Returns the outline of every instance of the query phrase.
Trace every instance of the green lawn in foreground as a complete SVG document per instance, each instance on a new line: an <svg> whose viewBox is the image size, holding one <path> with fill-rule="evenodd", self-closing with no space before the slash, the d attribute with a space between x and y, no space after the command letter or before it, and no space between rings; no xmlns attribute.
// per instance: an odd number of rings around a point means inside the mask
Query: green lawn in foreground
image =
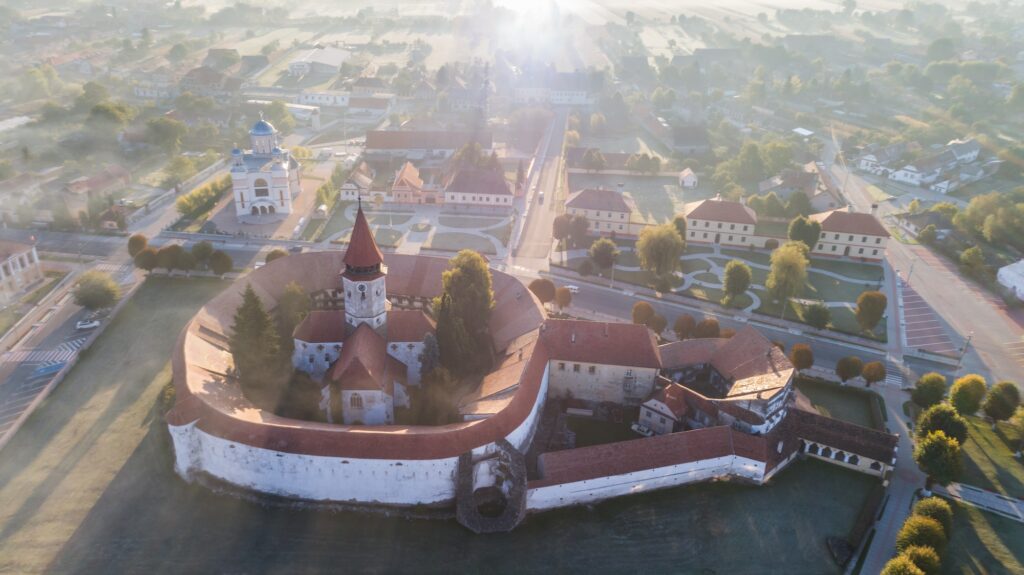
<svg viewBox="0 0 1024 575"><path fill-rule="evenodd" d="M324 226L316 241L322 241L335 234L352 227L353 223L345 214L346 208L352 202L339 202L338 206Z"/></svg>
<svg viewBox="0 0 1024 575"><path fill-rule="evenodd" d="M981 418L972 416L967 418L970 426L968 438L962 447L964 455L964 474L959 481L967 484L1013 497L1024 497L1024 463L1014 458L1014 435L1010 425L1001 422L995 431Z"/></svg>
<svg viewBox="0 0 1024 575"><path fill-rule="evenodd" d="M459 228L484 228L494 226L502 222L503 218L487 217L461 216L439 216L438 223L443 226Z"/></svg>
<svg viewBox="0 0 1024 575"><path fill-rule="evenodd" d="M1000 574L1005 573L1024 573L1024 524L977 508L950 501L954 511L952 532L945 557L942 565L944 574L953 575Z"/></svg>
<svg viewBox="0 0 1024 575"><path fill-rule="evenodd" d="M435 233L424 247L431 249L450 251L459 251L463 249L469 249L487 254L496 254L495 249L492 243L488 240L475 235L457 232L446 232L444 233Z"/></svg>
<svg viewBox="0 0 1024 575"><path fill-rule="evenodd" d="M876 427L873 423L871 413L871 395L867 392L858 388L850 388L830 383L804 379L798 379L797 384L798 390L804 394L821 414L826 416L871 428Z"/></svg>
<svg viewBox="0 0 1024 575"><path fill-rule="evenodd" d="M121 474L151 429L161 427L162 415L158 407L160 391L171 379L169 359L181 328L202 304L229 284L221 280L149 278L63 382L29 419L4 450L0 462L0 544L0 572L22 573L43 572L65 544L93 514L96 504L118 494L109 488L119 478L147 496L116 514L103 517L113 525L129 515L145 514L152 503L163 499L173 509L178 503L167 499L163 488L153 489L150 479L136 469L125 479ZM166 454L151 465L170 469L171 460Z"/></svg>

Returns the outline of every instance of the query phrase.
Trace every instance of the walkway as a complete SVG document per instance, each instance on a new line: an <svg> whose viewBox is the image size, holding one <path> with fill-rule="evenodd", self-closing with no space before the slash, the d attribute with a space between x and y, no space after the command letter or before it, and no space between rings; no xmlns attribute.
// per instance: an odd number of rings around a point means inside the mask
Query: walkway
<svg viewBox="0 0 1024 575"><path fill-rule="evenodd" d="M957 483L951 483L946 486L936 485L932 489L935 494L983 509L1020 522L1024 523L1024 501L968 485Z"/></svg>

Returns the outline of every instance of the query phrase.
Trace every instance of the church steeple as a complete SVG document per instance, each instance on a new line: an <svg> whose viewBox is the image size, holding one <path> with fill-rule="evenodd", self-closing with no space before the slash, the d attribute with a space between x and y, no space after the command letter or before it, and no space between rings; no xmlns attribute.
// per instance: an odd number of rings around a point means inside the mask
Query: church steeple
<svg viewBox="0 0 1024 575"><path fill-rule="evenodd" d="M343 289L345 293L345 311L347 332L351 334L361 324L365 323L382 335L386 334L386 315L390 304L387 300L385 280L387 270L383 263L383 256L377 245L360 203L357 212L348 248L343 259L346 268L341 274Z"/></svg>

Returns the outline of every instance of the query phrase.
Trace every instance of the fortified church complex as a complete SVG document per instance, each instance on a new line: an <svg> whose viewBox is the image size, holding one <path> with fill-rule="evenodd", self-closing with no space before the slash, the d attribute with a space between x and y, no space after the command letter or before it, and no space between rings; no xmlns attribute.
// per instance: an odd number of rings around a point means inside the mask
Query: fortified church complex
<svg viewBox="0 0 1024 575"><path fill-rule="evenodd" d="M175 469L184 478L246 491L313 502L398 507L425 506L453 509L459 521L476 532L509 531L530 513L695 482L727 479L763 485L797 457L815 457L885 479L894 461L897 437L801 409L793 382L794 368L782 351L750 326L727 339L694 339L660 345L652 332L641 325L546 318L541 303L517 278L492 269L494 303L488 334L496 358L491 372L458 404L461 422L438 426L395 425L395 409L409 404L409 387L420 385L419 355L435 324L428 314L431 299L441 294L445 258L381 253L360 208L348 251L297 254L277 259L230 287L204 307L182 331L173 359L176 404L166 416L175 451ZM295 329L293 366L323 384L320 407L328 422L292 420L256 407L233 378L228 340L234 313L248 284L271 310L290 282L297 282L313 299L317 308ZM655 436L568 450L552 438L562 413L601 418L630 410Z"/></svg>

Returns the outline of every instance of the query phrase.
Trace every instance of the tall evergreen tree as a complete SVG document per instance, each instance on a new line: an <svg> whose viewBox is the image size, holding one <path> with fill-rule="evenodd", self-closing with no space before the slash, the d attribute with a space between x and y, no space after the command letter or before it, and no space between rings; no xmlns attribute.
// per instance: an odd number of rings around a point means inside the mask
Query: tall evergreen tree
<svg viewBox="0 0 1024 575"><path fill-rule="evenodd" d="M259 297L249 284L243 294L242 302L235 314L229 344L234 360L236 373L244 390L260 392L267 390L280 373L280 356L279 337L273 321Z"/></svg>
<svg viewBox="0 0 1024 575"><path fill-rule="evenodd" d="M471 250L462 250L451 260L449 269L444 272L442 278L443 288L442 295L434 300L434 309L438 311L438 341L442 364L457 376L483 371L490 366L491 358L490 338L487 331L494 300L490 272L484 259L478 253Z"/></svg>

